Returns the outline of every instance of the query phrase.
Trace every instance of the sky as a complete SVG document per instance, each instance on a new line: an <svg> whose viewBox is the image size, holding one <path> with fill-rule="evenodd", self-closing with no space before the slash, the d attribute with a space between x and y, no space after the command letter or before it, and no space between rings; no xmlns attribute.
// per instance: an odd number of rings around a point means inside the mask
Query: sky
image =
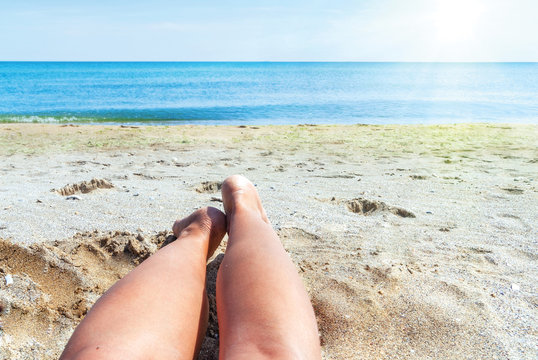
<svg viewBox="0 0 538 360"><path fill-rule="evenodd" d="M0 61L538 61L538 0L270 0L197 0L193 1L173 0L98 0L88 1L66 0L0 0Z"/></svg>

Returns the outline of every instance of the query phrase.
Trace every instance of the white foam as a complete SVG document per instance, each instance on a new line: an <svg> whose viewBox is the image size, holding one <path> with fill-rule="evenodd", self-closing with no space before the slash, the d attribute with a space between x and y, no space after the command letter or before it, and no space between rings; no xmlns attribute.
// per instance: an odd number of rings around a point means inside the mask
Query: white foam
<svg viewBox="0 0 538 360"><path fill-rule="evenodd" d="M0 121L3 120L3 122L29 123L59 123L74 122L78 122L82 119L74 116L68 117L64 117L42 116L29 116L23 115L25 116L9 116L0 118Z"/></svg>

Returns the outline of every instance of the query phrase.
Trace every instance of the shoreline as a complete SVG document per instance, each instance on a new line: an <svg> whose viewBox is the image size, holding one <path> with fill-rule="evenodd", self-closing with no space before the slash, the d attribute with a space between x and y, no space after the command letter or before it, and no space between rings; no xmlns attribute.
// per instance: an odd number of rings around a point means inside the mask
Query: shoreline
<svg viewBox="0 0 538 360"><path fill-rule="evenodd" d="M489 148L502 144L498 136L508 136L505 143L516 144L519 140L525 144L532 142L538 135L538 124L509 124L472 123L425 125L379 125L357 124L344 125L340 124L328 125L304 124L290 125L154 125L134 126L130 125L62 124L6 123L0 125L0 154L14 153L18 151L34 153L50 151L78 151L102 149L108 150L127 148L135 146L163 146L183 144L212 144L220 142L231 143L243 142L247 145L262 146L267 145L264 141L278 141L281 146L309 145L313 144L332 145L345 142L353 146L360 145L360 137L374 137L375 145L381 145L383 139L390 148L390 141L396 141L401 151L416 152L409 146L405 146L403 140L407 140L409 144L416 143L418 139L431 149L451 151L458 150L443 143L452 139L460 140L472 136ZM442 136L442 131L449 131L446 138ZM509 150L501 147L500 150Z"/></svg>
<svg viewBox="0 0 538 360"><path fill-rule="evenodd" d="M385 118L375 118L377 117L349 120L341 123L334 120L312 119L240 119L188 119L150 118L95 116L47 115L20 115L0 114L0 124L16 124L71 125L114 126L137 126L141 127L150 126L260 126L298 126L303 125L326 126L425 126L452 125L534 125L538 124L538 119L533 117L524 119L518 117L517 121L469 121L469 119L460 119L448 118L434 121L423 118L417 118L412 122L403 119L387 123Z"/></svg>
<svg viewBox="0 0 538 360"><path fill-rule="evenodd" d="M308 289L318 317L324 359L433 358L494 358L535 359L538 316L536 309L538 236L534 211L538 206L536 179L538 125L488 124L422 125L209 126L204 125L128 127L38 124L0 124L0 301L9 309L0 316L4 328L0 329L1 356L31 360L36 348L47 358L56 358L81 317L101 293L163 242L174 220L206 205L221 207L218 183L232 173L242 173L255 182L270 219ZM218 328L212 319L201 359L213 359L218 345ZM222 247L208 269L209 275L217 271ZM6 287L4 276L11 275L14 283ZM94 178L106 181L83 185ZM86 185L90 192L79 191Z"/></svg>

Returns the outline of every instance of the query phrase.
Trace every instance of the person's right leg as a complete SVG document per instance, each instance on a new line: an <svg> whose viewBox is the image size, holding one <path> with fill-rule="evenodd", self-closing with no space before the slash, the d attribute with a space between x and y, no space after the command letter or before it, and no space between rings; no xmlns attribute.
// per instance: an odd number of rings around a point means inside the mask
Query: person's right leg
<svg viewBox="0 0 538 360"><path fill-rule="evenodd" d="M220 352L220 359L257 359L261 358L282 359L321 359L319 338L315 316L308 296L294 266L268 221L255 188L245 177L235 175L226 179L222 188L223 203L227 215L229 239L225 255L220 267L217 280L217 309L219 318Z"/></svg>

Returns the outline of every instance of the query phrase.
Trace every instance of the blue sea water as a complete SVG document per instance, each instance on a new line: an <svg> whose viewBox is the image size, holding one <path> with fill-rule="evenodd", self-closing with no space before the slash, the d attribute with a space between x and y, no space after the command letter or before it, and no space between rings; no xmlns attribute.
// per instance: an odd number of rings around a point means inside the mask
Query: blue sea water
<svg viewBox="0 0 538 360"><path fill-rule="evenodd" d="M179 124L189 123L206 124L283 124L316 123L419 124L470 122L538 123L538 63L262 63L238 62L232 63L178 62L0 62L0 121L35 122L73 122Z"/></svg>

